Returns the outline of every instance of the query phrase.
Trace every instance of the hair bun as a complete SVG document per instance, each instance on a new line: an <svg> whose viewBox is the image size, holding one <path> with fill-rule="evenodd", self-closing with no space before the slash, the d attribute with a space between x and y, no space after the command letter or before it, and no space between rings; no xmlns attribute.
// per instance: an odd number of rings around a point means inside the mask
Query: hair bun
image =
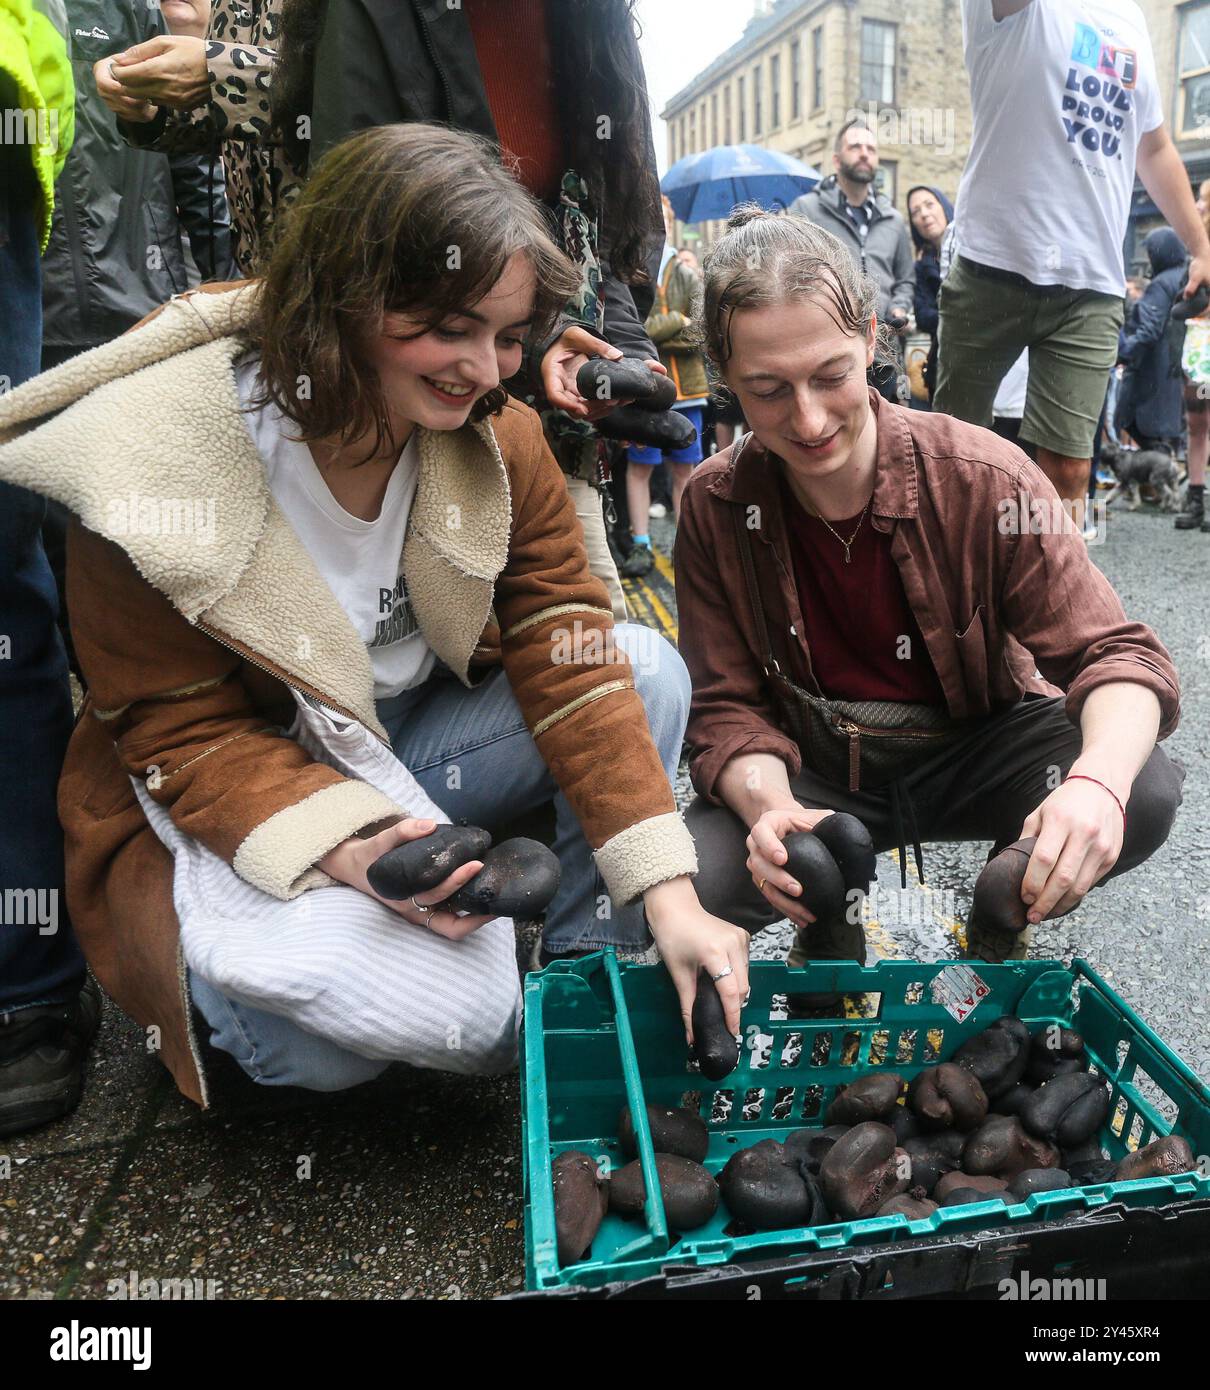
<svg viewBox="0 0 1210 1390"><path fill-rule="evenodd" d="M742 227L755 220L774 216L757 202L748 202L734 207L726 223L726 231L731 231Z"/></svg>

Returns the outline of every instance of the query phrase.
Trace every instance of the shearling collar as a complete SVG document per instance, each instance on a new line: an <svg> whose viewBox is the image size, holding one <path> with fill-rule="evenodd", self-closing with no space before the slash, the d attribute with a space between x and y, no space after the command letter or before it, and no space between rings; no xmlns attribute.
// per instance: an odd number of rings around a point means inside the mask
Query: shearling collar
<svg viewBox="0 0 1210 1390"><path fill-rule="evenodd" d="M190 622L224 636L386 736L374 713L372 672L365 647L271 496L262 465L240 413L233 363L247 348L246 334L258 288L254 283L228 292L175 298L154 320L25 384L0 400L0 479L57 499L93 530L122 546L137 568ZM489 619L495 580L507 561L511 523L511 499L507 472L490 424L483 422L449 432L419 431L420 475L402 553L409 590L421 630L436 653L465 683L473 649Z"/></svg>

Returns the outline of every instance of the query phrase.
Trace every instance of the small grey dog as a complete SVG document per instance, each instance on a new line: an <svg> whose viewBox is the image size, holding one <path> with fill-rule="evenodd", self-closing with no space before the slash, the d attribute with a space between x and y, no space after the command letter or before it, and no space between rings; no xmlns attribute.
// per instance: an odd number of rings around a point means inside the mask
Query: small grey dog
<svg viewBox="0 0 1210 1390"><path fill-rule="evenodd" d="M1140 485L1149 484L1155 491L1161 510L1175 512L1180 506L1178 469L1175 460L1168 452L1158 449L1123 449L1107 440L1101 448L1101 458L1115 474L1117 481L1105 500L1105 507L1109 506L1124 492L1129 496L1128 507L1133 511L1140 505Z"/></svg>

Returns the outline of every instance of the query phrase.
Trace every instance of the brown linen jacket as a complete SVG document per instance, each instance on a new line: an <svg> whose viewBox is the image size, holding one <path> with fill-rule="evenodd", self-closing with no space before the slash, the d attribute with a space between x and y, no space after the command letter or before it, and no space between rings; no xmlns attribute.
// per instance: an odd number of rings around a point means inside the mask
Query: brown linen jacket
<svg viewBox="0 0 1210 1390"><path fill-rule="evenodd" d="M1175 730L1179 716L1179 681L1169 654L1149 627L1127 619L1117 594L1091 560L1085 542L1062 518L1054 487L1020 449L991 432L942 414L911 411L869 392L877 420L876 476L869 523L891 537L892 553L954 719L977 718L1009 706L1027 690L1066 696L1066 713L1076 723L1089 692L1106 682L1128 680L1152 689L1161 703L1161 739ZM716 785L724 766L739 754L768 753L783 759L792 777L801 770L801 750L779 724L747 595L732 513L743 508L774 657L789 679L814 691L774 458L750 435L696 470L683 496L675 553L680 648L692 676L693 692L688 732L692 784L708 800L721 805Z"/></svg>
<svg viewBox="0 0 1210 1390"><path fill-rule="evenodd" d="M79 941L101 985L144 1027L158 1026L164 1058L185 1095L206 1104L205 1081L194 1041L171 889L172 862L138 805L130 778L138 776L180 829L229 862L243 879L282 900L333 881L315 863L340 841L401 811L377 790L317 762L282 732L295 713L291 685L387 739L376 714L368 652L269 492L261 462L242 417L232 367L249 346L244 332L258 287L253 281L233 290L180 297L133 331L30 381L0 401L0 478L56 498L76 514L69 545L68 594L75 644L90 689L67 752L58 799L65 837L68 909ZM420 477L401 550L407 585L425 640L468 687L501 661L537 745L580 820L610 894L621 904L668 878L697 871L692 838L680 818L624 654L607 641L613 618L603 585L591 576L573 504L535 412L511 400L498 418L450 432L419 431ZM561 634L578 626L584 642L569 647Z"/></svg>

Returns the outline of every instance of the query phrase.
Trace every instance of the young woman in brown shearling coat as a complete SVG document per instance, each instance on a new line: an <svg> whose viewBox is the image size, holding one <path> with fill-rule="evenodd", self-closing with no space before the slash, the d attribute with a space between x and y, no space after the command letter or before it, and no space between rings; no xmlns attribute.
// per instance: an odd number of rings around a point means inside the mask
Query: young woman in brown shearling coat
<svg viewBox="0 0 1210 1390"><path fill-rule="evenodd" d="M714 975L734 1027L746 983L746 934L702 910L691 882L697 859L670 789L687 711L688 679L674 649L648 630L615 626L603 586L590 575L574 510L535 413L505 396L529 324L551 322L574 282L533 204L485 141L416 124L367 130L328 153L292 210L264 281L176 300L138 329L35 380L0 402L0 477L59 498L75 515L68 583L74 632L89 690L67 757L60 793L72 921L98 980L141 1025L158 1028L164 1057L184 1092L204 1104L205 1086L191 1025L192 1001L213 1036L258 1082L336 1089L373 1076L394 1058L465 1071L502 1069L513 1062L519 996L510 926L439 907L479 866L469 863L437 888L400 904L376 897L365 871L387 848L431 832L433 821L337 765L349 747L369 766L388 748L410 776L414 802L491 829L554 797L562 883L546 917L546 958L612 945L642 947L650 927L688 1012L699 967ZM274 956L246 928L285 915L308 983L273 978ZM232 907L226 939L190 895L219 882ZM364 952L323 953L360 911L374 913ZM273 987L208 977L239 949ZM326 721L323 757L288 732L298 717ZM331 985L330 1030L315 1010ZM343 1029L355 1015L362 1033L352 1048Z"/></svg>

